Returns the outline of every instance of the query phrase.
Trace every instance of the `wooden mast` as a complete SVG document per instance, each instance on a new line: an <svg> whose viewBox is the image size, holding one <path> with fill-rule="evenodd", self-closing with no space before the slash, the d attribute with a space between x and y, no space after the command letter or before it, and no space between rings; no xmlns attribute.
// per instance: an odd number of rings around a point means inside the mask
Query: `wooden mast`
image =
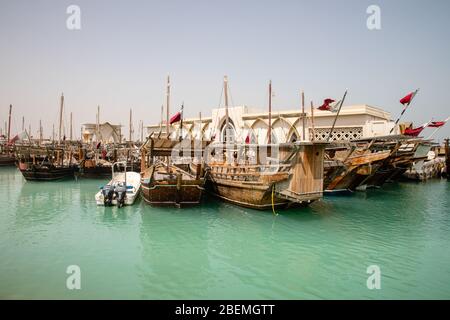
<svg viewBox="0 0 450 320"><path fill-rule="evenodd" d="M226 120L225 127L224 138L225 142L228 142L228 135L227 133L229 125L229 120L228 101L228 80L226 74L224 77L224 94L225 110L225 114Z"/></svg>
<svg viewBox="0 0 450 320"><path fill-rule="evenodd" d="M169 118L170 100L170 78L168 74L167 79L166 98L166 130L167 136L169 139L170 135L170 131Z"/></svg>
<svg viewBox="0 0 450 320"><path fill-rule="evenodd" d="M61 144L61 140L62 126L62 120L63 108L64 100L64 96L63 94L61 95L60 106L59 124L59 131L58 136L59 144Z"/></svg>
<svg viewBox="0 0 450 320"><path fill-rule="evenodd" d="M11 118L12 108L12 104L10 104L9 111L8 130L7 128L7 142L8 144L10 140L11 126Z"/></svg>
<svg viewBox="0 0 450 320"><path fill-rule="evenodd" d="M25 129L25 126L24 115L22 118L22 133Z"/></svg>
<svg viewBox="0 0 450 320"><path fill-rule="evenodd" d="M270 79L269 84L269 105L268 124L268 144L271 144L271 140L272 130L271 126L272 124L272 83Z"/></svg>
<svg viewBox="0 0 450 320"><path fill-rule="evenodd" d="M306 133L305 135L306 127L305 129L306 123L305 106L305 97L303 89L301 93L302 105L302 135L303 135L302 139L305 140L306 140Z"/></svg>
<svg viewBox="0 0 450 320"><path fill-rule="evenodd" d="M169 119L170 99L170 78L168 74L167 78L166 97L166 127L167 139L170 139L170 128ZM167 168L167 172L170 173L170 157L167 157L166 160Z"/></svg>
<svg viewBox="0 0 450 320"><path fill-rule="evenodd" d="M43 136L42 127L42 123L40 119L39 121L39 144L43 143L42 142Z"/></svg>
<svg viewBox="0 0 450 320"><path fill-rule="evenodd" d="M70 114L70 141L72 141L73 137L73 125L72 120L73 122L72 113L71 111Z"/></svg>
<svg viewBox="0 0 450 320"><path fill-rule="evenodd" d="M201 131L199 131L200 137L201 147L203 146L203 142L202 144L203 139L202 124L202 116L201 112L199 112L199 116L200 126L199 130Z"/></svg>
<svg viewBox="0 0 450 320"><path fill-rule="evenodd" d="M343 104L345 100L347 94L347 90L346 90L342 99L340 103L339 108L335 117L329 134L326 141L328 142L330 139L334 130L336 122L341 110Z"/></svg>
<svg viewBox="0 0 450 320"><path fill-rule="evenodd" d="M99 121L100 111L100 107L99 104L97 109L96 124L96 142L100 141L99 140L99 125L100 119Z"/></svg>
<svg viewBox="0 0 450 320"><path fill-rule="evenodd" d="M132 125L132 110L130 107L129 122L129 142L133 141L132 140L132 130L133 132Z"/></svg>
<svg viewBox="0 0 450 320"><path fill-rule="evenodd" d="M314 110L313 101L311 101L311 122L312 136L310 137L310 141L314 141L315 139L315 135L314 118Z"/></svg>

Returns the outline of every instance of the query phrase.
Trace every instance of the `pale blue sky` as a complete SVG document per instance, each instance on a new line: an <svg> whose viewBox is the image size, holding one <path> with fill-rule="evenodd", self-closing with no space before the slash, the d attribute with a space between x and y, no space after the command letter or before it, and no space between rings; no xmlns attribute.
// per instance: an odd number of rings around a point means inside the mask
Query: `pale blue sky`
<svg viewBox="0 0 450 320"><path fill-rule="evenodd" d="M127 133L129 107L133 108L136 129L141 118L147 124L159 121L160 107L164 100L164 82L168 73L172 79L172 111L176 111L184 100L186 117L196 116L200 110L206 117L219 102L223 75L228 74L234 104L267 108L267 82L272 79L275 93L274 110L299 108L299 90L304 89L307 99L319 103L326 97L340 97L345 89L349 89L347 104L364 103L381 107L391 112L395 119L401 110L400 98L418 86L421 90L404 118L421 124L433 117L438 120L449 116L450 74L450 52L449 1L374 1L356 0L300 1L230 0L148 1L52 0L42 1L0 0L0 120L3 128L10 102L14 105L13 131L20 130L22 114L26 119L26 127L31 120L32 132L37 131L39 119L43 119L46 137L50 135L52 123L57 123L59 94L63 91L66 97L66 120L72 110L77 134L81 123L95 121L96 105L101 104L101 120L124 124ZM66 9L71 3L81 7L81 31L69 31L66 27ZM369 31L366 26L367 8L371 3L381 7L381 30ZM450 136L450 124L438 136Z"/></svg>

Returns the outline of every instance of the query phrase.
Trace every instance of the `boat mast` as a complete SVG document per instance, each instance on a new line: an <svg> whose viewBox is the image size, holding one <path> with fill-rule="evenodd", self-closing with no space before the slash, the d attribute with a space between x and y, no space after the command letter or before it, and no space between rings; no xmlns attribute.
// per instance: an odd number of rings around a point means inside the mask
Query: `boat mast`
<svg viewBox="0 0 450 320"><path fill-rule="evenodd" d="M202 148L203 135L202 128L202 115L200 111L199 114L199 119L200 123L199 132L200 136L201 148Z"/></svg>
<svg viewBox="0 0 450 320"><path fill-rule="evenodd" d="M162 103L161 107L160 120L160 133L162 132L163 118L163 112L164 106Z"/></svg>
<svg viewBox="0 0 450 320"><path fill-rule="evenodd" d="M303 89L301 93L302 105L302 139L305 140L306 140L306 136L304 135L306 134L305 129L306 123L305 106L305 97Z"/></svg>
<svg viewBox="0 0 450 320"><path fill-rule="evenodd" d="M310 141L314 141L315 139L315 134L314 117L314 108L313 101L311 101L311 122L312 136L310 137Z"/></svg>
<svg viewBox="0 0 450 320"><path fill-rule="evenodd" d="M22 118L22 133L25 129L25 126L24 115Z"/></svg>
<svg viewBox="0 0 450 320"><path fill-rule="evenodd" d="M42 144L43 135L42 128L42 123L40 119L39 122L39 144Z"/></svg>
<svg viewBox="0 0 450 320"><path fill-rule="evenodd" d="M170 78L168 74L167 78L166 97L166 130L168 138L170 137L170 134L169 129L170 131L169 124L169 117L170 99Z"/></svg>
<svg viewBox="0 0 450 320"><path fill-rule="evenodd" d="M225 133L224 138L225 142L228 142L228 136L227 132L229 127L229 119L228 100L228 80L226 74L224 77L224 94L225 112L226 121L225 126Z"/></svg>
<svg viewBox="0 0 450 320"><path fill-rule="evenodd" d="M129 122L129 141L131 144L132 136L132 110L130 107Z"/></svg>
<svg viewBox="0 0 450 320"><path fill-rule="evenodd" d="M61 144L61 140L62 126L62 120L63 108L64 100L64 96L62 93L60 103L60 108L59 125L59 132L58 136L59 140L59 144Z"/></svg>
<svg viewBox="0 0 450 320"><path fill-rule="evenodd" d="M73 122L72 124L73 119L72 116L72 112L70 112L70 141L72 141L73 135Z"/></svg>
<svg viewBox="0 0 450 320"><path fill-rule="evenodd" d="M10 139L11 127L11 118L12 108L12 104L10 104L9 113L8 127L7 136L7 141L9 144Z"/></svg>
<svg viewBox="0 0 450 320"><path fill-rule="evenodd" d="M270 79L269 84L269 106L268 123L269 127L268 128L268 144L271 144L271 138L272 132L271 128L272 118L272 83Z"/></svg>
<svg viewBox="0 0 450 320"><path fill-rule="evenodd" d="M99 122L100 110L100 106L98 105L97 111L96 128L96 140L97 144L99 140L99 124L100 120Z"/></svg>
<svg viewBox="0 0 450 320"><path fill-rule="evenodd" d="M168 74L167 78L166 97L166 127L167 139L170 139L170 135L169 118L170 98L170 78ZM167 168L167 172L170 173L170 159L169 155L166 159Z"/></svg>

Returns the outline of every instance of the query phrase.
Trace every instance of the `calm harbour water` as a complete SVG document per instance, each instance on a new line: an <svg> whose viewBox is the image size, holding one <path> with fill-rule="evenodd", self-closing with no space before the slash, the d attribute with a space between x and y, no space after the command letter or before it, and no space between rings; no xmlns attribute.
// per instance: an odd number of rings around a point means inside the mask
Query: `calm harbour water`
<svg viewBox="0 0 450 320"><path fill-rule="evenodd" d="M388 184L382 189L359 192L348 196L328 197L308 208L283 211L276 217L272 213L243 209L208 198L201 206L187 209L153 208L140 201L133 206L120 209L96 207L93 196L104 182L100 180L86 180L39 183L26 182L15 168L0 168L0 299L100 299L335 299L450 298L450 182L437 180L424 183L402 183ZM66 285L66 267L77 264L81 269L81 290L67 290ZM374 264L381 268L381 290L368 290L366 284L368 266Z"/></svg>

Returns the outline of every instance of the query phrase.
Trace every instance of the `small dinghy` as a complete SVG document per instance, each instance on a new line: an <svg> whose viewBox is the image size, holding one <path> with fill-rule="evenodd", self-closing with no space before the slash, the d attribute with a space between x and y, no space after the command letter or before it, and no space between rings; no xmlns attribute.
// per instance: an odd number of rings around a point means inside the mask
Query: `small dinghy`
<svg viewBox="0 0 450 320"><path fill-rule="evenodd" d="M112 180L107 185L103 186L99 192L95 196L95 198L97 205L108 206L118 206L119 208L125 205L132 205L136 199L141 189L140 174L135 172L126 172L126 162L117 162L112 165ZM115 167L119 168L119 164L123 166L123 172L115 172Z"/></svg>

